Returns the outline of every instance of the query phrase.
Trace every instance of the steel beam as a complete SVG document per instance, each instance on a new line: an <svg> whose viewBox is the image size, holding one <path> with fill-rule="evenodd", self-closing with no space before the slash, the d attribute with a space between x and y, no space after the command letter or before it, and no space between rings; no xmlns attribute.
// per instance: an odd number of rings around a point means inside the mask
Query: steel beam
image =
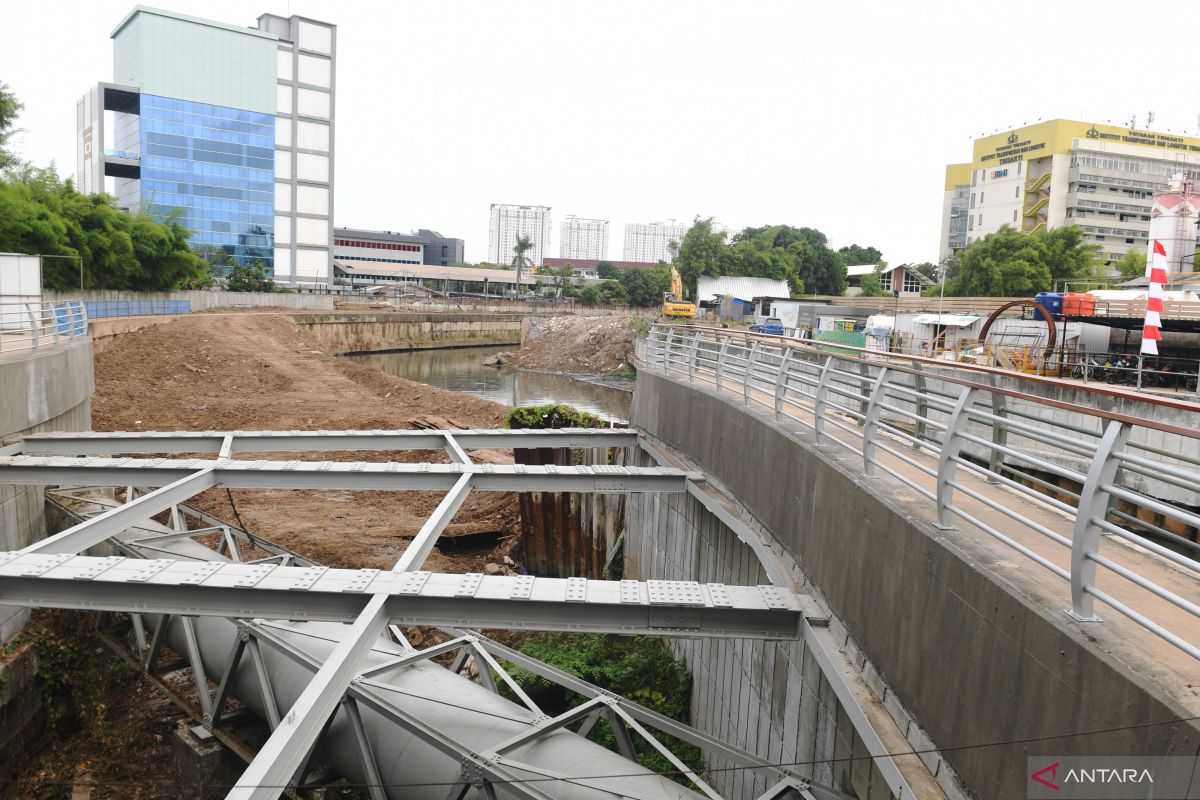
<svg viewBox="0 0 1200 800"><path fill-rule="evenodd" d="M467 498L471 487L472 474L463 474L427 519L411 542L407 546L398 562L393 568L393 572L410 572L419 570L427 558L438 538Z"/></svg>
<svg viewBox="0 0 1200 800"><path fill-rule="evenodd" d="M227 796L227 800L276 800L304 762L315 745L327 721L338 706L364 658L371 650L387 624L386 595L375 595L369 601L346 635L330 653L294 704L248 766Z"/></svg>
<svg viewBox="0 0 1200 800"><path fill-rule="evenodd" d="M169 484L98 516L93 517L55 535L35 543L23 549L21 553L62 554L72 554L82 552L174 505L216 485L213 468L208 467L198 471L193 471Z"/></svg>
<svg viewBox="0 0 1200 800"><path fill-rule="evenodd" d="M164 486L203 470L212 470L216 485L228 488L362 490L450 490L463 474L472 474L472 488L479 491L620 492L685 492L688 480L702 476L673 469L612 466L586 466L463 464L434 464L343 462L243 461L111 458L67 458L55 456L0 456L0 484L45 485L62 484L104 486Z"/></svg>
<svg viewBox="0 0 1200 800"><path fill-rule="evenodd" d="M26 436L18 449L25 453L47 455L159 454L219 452L227 436L231 437L231 453L344 451L439 450L446 446L446 437L451 436L463 449L526 449L550 447L629 447L637 445L637 433L629 429L563 429L523 430L498 430L413 431L409 430L337 431L219 431L197 432L47 432Z"/></svg>
<svg viewBox="0 0 1200 800"><path fill-rule="evenodd" d="M0 553L0 604L162 614L346 622L357 620L371 595L384 595L387 621L397 624L686 636L691 637L722 636L796 640L806 615L803 600L792 592L776 588L665 581L608 581L414 572L405 573L250 564Z"/></svg>

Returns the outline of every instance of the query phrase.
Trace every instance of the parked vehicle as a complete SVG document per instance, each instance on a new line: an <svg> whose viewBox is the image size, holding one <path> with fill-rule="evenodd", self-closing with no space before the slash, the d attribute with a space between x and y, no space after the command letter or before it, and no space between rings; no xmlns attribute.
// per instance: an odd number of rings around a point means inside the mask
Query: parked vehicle
<svg viewBox="0 0 1200 800"><path fill-rule="evenodd" d="M755 333L761 333L773 335L784 335L784 328L781 319L774 317L768 317L761 323L757 323L750 326L750 332Z"/></svg>

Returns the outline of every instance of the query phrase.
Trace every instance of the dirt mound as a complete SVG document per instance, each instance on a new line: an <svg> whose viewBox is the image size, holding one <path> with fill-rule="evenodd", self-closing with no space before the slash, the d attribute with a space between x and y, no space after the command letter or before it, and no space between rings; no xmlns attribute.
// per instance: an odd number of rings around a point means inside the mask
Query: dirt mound
<svg viewBox="0 0 1200 800"><path fill-rule="evenodd" d="M305 333L285 316L235 313L197 315L120 336L96 358L96 390L91 411L95 430L178 430L407 429L429 426L430 418L451 427L503 428L506 406L409 381L323 353ZM442 497L438 492L335 492L235 490L231 497L250 530L331 566L391 568L404 546ZM506 536L516 530L516 499L509 494L473 493L447 530L449 536L492 531ZM409 451L392 453L276 454L282 458L314 458L348 461L446 461L443 451ZM435 552L426 568L444 571L472 571L501 556L487 552L450 558ZM227 521L236 522L228 493L213 489L190 503Z"/></svg>
<svg viewBox="0 0 1200 800"><path fill-rule="evenodd" d="M521 368L568 373L589 373L600 374L628 370L632 360L633 343L635 336L631 318L621 316L591 317L557 316L533 321L525 340L525 346L505 361Z"/></svg>

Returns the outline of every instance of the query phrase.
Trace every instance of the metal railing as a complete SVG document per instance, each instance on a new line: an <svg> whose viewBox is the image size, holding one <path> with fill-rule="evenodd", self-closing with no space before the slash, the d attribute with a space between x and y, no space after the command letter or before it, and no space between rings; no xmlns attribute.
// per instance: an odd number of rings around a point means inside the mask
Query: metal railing
<svg viewBox="0 0 1200 800"><path fill-rule="evenodd" d="M1081 621L1099 621L1093 606L1096 599L1199 660L1200 647L1175 631L1195 632L1200 613L1200 544L1179 533L1200 530L1200 432L1195 425L1184 427L1121 415L992 384L1001 370L697 326L658 324L637 345L643 367L736 395L746 404L762 406L814 433L818 444L835 446L859 457L865 477L886 473L928 500L942 529L961 521L984 533L1063 580L1070 587L1070 615ZM1145 401L1175 411L1195 411L1190 404L1145 397ZM1108 536L1138 547L1101 546ZM1095 389L1095 395L1116 394L1116 390ZM1036 383L1058 382L1034 377Z"/></svg>
<svg viewBox="0 0 1200 800"><path fill-rule="evenodd" d="M34 301L26 302L0 302L0 352L24 351L59 346L88 335L88 314L84 303L78 299L49 302Z"/></svg>

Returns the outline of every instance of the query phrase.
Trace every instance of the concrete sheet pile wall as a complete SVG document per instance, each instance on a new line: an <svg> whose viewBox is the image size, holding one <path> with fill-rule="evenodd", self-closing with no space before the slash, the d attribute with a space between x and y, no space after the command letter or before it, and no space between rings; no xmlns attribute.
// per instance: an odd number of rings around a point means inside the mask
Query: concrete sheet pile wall
<svg viewBox="0 0 1200 800"><path fill-rule="evenodd" d="M632 416L634 425L688 456L721 483L762 523L801 567L897 698L932 738L970 791L985 799L1027 796L1027 755L1196 755L1200 750L1200 725L1188 718L1185 704L1155 683L1152 675L1123 663L1090 643L1089 635L1105 635L1073 622L1063 612L1063 585L1029 583L1024 572L1038 569L987 537L933 528L928 501L892 480L861 478L861 461L830 446L818 447L809 434L779 427L768 417L746 410L738 399L714 394L643 370L639 374ZM962 745L1044 737L1099 730L1111 732L1051 739L1039 743L970 747ZM698 692L719 691L705 680Z"/></svg>
<svg viewBox="0 0 1200 800"><path fill-rule="evenodd" d="M309 333L326 351L338 353L420 349L440 347L509 344L518 345L521 340L521 319L519 315L495 314L440 314L418 313L340 314L296 315L292 319Z"/></svg>
<svg viewBox="0 0 1200 800"><path fill-rule="evenodd" d="M693 673L692 725L775 763L798 763L794 770L818 783L853 793L863 800L893 797L888 785L869 758L848 759L868 753L811 652L803 641L784 643L728 639L671 640L671 647ZM755 585L770 583L754 555L720 520L689 495L632 494L628 502L626 544L626 577ZM734 768L734 762L706 753L714 785L730 798L755 798L769 788L764 774Z"/></svg>

